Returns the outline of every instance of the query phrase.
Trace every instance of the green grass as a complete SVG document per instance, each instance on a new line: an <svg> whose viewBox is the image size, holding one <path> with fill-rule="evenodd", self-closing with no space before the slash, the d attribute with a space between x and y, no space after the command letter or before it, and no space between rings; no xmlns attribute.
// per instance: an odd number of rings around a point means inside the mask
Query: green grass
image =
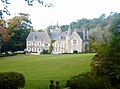
<svg viewBox="0 0 120 89"><path fill-rule="evenodd" d="M24 74L26 80L26 84L24 88L25 89L49 89L49 81L51 80L58 81L56 80L60 81L60 84L61 88L65 87L66 81L71 78L71 77L90 70L90 68L91 58L96 54L65 54L61 55L27 55L20 55L9 57L0 58L0 72L4 72L11 71L19 72Z"/></svg>

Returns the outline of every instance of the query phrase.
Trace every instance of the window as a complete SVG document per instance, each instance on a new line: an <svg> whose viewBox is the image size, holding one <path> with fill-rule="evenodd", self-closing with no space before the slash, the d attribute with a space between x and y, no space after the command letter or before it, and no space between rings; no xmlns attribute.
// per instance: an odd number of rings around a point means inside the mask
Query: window
<svg viewBox="0 0 120 89"><path fill-rule="evenodd" d="M31 41L31 46L33 46L33 43Z"/></svg>
<svg viewBox="0 0 120 89"><path fill-rule="evenodd" d="M41 46L41 43L38 43L39 46Z"/></svg>
<svg viewBox="0 0 120 89"><path fill-rule="evenodd" d="M35 41L37 38L37 36L35 36Z"/></svg>
<svg viewBox="0 0 120 89"><path fill-rule="evenodd" d="M28 42L28 46L30 46L30 42Z"/></svg>
<svg viewBox="0 0 120 89"><path fill-rule="evenodd" d="M60 43L58 43L58 47L60 47Z"/></svg>
<svg viewBox="0 0 120 89"><path fill-rule="evenodd" d="M66 44L63 44L63 48L66 47Z"/></svg>
<svg viewBox="0 0 120 89"><path fill-rule="evenodd" d="M37 41L37 46L41 46L42 45L38 42Z"/></svg>
<svg viewBox="0 0 120 89"><path fill-rule="evenodd" d="M41 51L40 47L38 51L41 52Z"/></svg>
<svg viewBox="0 0 120 89"><path fill-rule="evenodd" d="M44 43L44 46L47 47L48 47L48 43Z"/></svg>
<svg viewBox="0 0 120 89"><path fill-rule="evenodd" d="M88 49L88 44L85 44L85 49Z"/></svg>
<svg viewBox="0 0 120 89"><path fill-rule="evenodd" d="M37 44L34 42L33 41L32 46L35 46Z"/></svg>
<svg viewBox="0 0 120 89"><path fill-rule="evenodd" d="M35 46L35 43L33 41L33 46Z"/></svg>
<svg viewBox="0 0 120 89"><path fill-rule="evenodd" d="M72 42L73 45L77 45L77 40L75 39L73 39Z"/></svg>
<svg viewBox="0 0 120 89"><path fill-rule="evenodd" d="M35 47L37 43L35 41L34 45Z"/></svg>
<svg viewBox="0 0 120 89"><path fill-rule="evenodd" d="M31 47L30 49L28 46L27 51L31 51Z"/></svg>

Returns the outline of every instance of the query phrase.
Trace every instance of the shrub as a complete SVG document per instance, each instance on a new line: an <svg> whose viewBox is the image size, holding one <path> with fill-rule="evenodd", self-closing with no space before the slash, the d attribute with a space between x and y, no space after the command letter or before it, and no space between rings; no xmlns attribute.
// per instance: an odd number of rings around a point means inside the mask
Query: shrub
<svg viewBox="0 0 120 89"><path fill-rule="evenodd" d="M7 57L12 56L16 56L18 54L1 54L0 57Z"/></svg>
<svg viewBox="0 0 120 89"><path fill-rule="evenodd" d="M48 50L43 49L43 52L40 54L50 54Z"/></svg>
<svg viewBox="0 0 120 89"><path fill-rule="evenodd" d="M109 82L107 82L107 79L103 77L98 77L94 74L90 73L92 72L86 72L88 73L83 73L79 75L73 77L69 80L67 81L66 86L67 87L71 87L71 89L111 89L109 88L110 86Z"/></svg>
<svg viewBox="0 0 120 89"><path fill-rule="evenodd" d="M4 73L0 73L0 89L16 89L23 88L25 84L25 78L23 74L15 72L2 72Z"/></svg>

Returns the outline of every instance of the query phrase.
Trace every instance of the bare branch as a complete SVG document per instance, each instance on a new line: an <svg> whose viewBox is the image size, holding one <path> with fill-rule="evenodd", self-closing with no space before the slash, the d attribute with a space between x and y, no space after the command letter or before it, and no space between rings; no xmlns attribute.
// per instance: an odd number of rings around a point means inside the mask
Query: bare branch
<svg viewBox="0 0 120 89"><path fill-rule="evenodd" d="M27 2L29 6L33 6L33 1L36 1L34 0L24 0L27 1Z"/></svg>
<svg viewBox="0 0 120 89"><path fill-rule="evenodd" d="M53 7L53 4L49 3L46 3L42 0L25 0L29 6L33 6L33 2L36 1L40 4L45 7ZM10 15L10 13L8 9L6 8L8 8L7 5L10 4L9 0L1 0L2 3L6 5L3 5L4 9L2 10L0 10L0 17L2 20L3 16L3 12L4 12L8 15Z"/></svg>
<svg viewBox="0 0 120 89"><path fill-rule="evenodd" d="M46 3L42 0L36 0L37 1L37 2L45 7L52 7L54 6L50 3ZM24 0L26 1L27 1L27 2L29 6L33 6L33 3L35 0Z"/></svg>
<svg viewBox="0 0 120 89"><path fill-rule="evenodd" d="M10 15L10 13L7 8L9 7L5 6L4 7L3 13L4 12L8 15Z"/></svg>
<svg viewBox="0 0 120 89"><path fill-rule="evenodd" d="M10 0L1 0L1 2L6 4L10 4L10 2L7 2Z"/></svg>

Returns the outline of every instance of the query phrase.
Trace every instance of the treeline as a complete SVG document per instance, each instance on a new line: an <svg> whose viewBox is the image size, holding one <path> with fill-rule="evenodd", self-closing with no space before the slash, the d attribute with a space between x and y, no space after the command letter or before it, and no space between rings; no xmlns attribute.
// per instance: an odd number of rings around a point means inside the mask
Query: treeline
<svg viewBox="0 0 120 89"><path fill-rule="evenodd" d="M14 17L14 18L7 20L7 21L3 19L0 20L0 52L11 51L15 51L24 50L26 47L26 38L31 30L33 30L33 26L32 28L31 23L29 16L29 14L19 13L19 15ZM109 27L114 18L120 17L120 13L112 13L111 11L110 15L106 16L107 15L103 14L98 18L90 19L83 18L76 21L70 23L71 28L72 30L77 29L75 30L80 31L84 30L89 31L90 48L90 52L97 52L99 50L100 46L106 43L110 42L111 38L111 32L109 31ZM69 26L70 25L62 25L60 27L62 31L67 31ZM56 26L51 26L47 27L48 31L50 29L55 29Z"/></svg>
<svg viewBox="0 0 120 89"><path fill-rule="evenodd" d="M109 27L111 23L113 20L114 19L120 16L120 13L116 13L115 11L115 13L111 12L110 15L106 16L105 14L102 14L99 18L89 19L84 18L80 19L79 19L76 21L70 23L70 27L71 27L72 30L77 29L75 30L80 31L84 30L89 31L90 45L90 50L91 52L95 52L98 51L101 45L107 43L111 40L111 32L109 31ZM60 27L62 31L67 31L69 26L69 25L63 25L61 26ZM54 28L55 26L49 26L48 29L52 28L52 27Z"/></svg>
<svg viewBox="0 0 120 89"><path fill-rule="evenodd" d="M30 31L34 29L33 28L31 25L32 24L30 18L29 19L29 14L19 13L18 16L13 17L13 18L8 20L0 19L0 53L6 52L9 51L13 52L16 51L23 51L26 47L26 39Z"/></svg>

